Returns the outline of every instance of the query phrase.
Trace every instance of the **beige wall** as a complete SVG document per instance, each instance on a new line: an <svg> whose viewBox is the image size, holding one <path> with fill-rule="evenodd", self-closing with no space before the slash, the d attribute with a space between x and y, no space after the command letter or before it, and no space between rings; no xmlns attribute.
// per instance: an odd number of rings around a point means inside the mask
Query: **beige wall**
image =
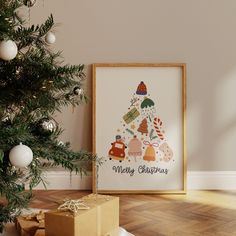
<svg viewBox="0 0 236 236"><path fill-rule="evenodd" d="M236 0L125 0L87 0L83 1L69 0L44 0L44 8L43 1L38 0L37 5L31 10L32 22L41 23L51 11L57 23L61 23L60 27L56 28L57 41L54 46L57 50L62 50L66 62L74 64L83 63L87 65L97 62L187 62L187 133L188 169L201 171L236 170L236 38ZM73 115L71 108L66 109L57 118L66 130L61 140L70 140L74 149L84 148L91 149L91 110L89 105L76 109ZM88 90L91 94L91 74L89 65L88 72Z"/></svg>

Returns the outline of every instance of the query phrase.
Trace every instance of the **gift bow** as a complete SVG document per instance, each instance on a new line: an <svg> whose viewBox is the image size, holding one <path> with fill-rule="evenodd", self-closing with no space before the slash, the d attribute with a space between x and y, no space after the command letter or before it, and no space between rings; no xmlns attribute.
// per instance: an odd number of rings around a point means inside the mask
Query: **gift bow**
<svg viewBox="0 0 236 236"><path fill-rule="evenodd" d="M154 147L158 147L160 145L157 143L151 143L148 141L144 141L144 143L143 141L144 145L148 145Z"/></svg>
<svg viewBox="0 0 236 236"><path fill-rule="evenodd" d="M66 211L67 210L72 211L70 212L76 213L80 210L86 210L91 208L82 202L85 202L81 200L68 200L66 201L58 207L58 210Z"/></svg>

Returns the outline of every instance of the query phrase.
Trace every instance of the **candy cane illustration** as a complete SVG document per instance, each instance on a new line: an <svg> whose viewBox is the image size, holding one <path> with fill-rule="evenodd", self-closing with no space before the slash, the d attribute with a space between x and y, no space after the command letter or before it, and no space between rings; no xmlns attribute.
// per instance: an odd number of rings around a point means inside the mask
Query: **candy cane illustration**
<svg viewBox="0 0 236 236"><path fill-rule="evenodd" d="M154 124L155 129L157 133L157 134L161 140L164 140L164 136L160 129L161 125L162 127L162 122L159 118L155 117L153 122Z"/></svg>

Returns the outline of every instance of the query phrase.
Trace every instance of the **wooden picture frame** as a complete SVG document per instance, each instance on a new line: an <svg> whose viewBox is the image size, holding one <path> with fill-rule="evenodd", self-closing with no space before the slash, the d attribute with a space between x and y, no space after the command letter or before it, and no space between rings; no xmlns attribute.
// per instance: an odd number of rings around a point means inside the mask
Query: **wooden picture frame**
<svg viewBox="0 0 236 236"><path fill-rule="evenodd" d="M99 64L93 64L93 119L92 127L93 133L93 153L97 153L98 157L103 157L103 164L99 165L93 164L93 192L100 193L170 193L186 194L186 98L186 64L182 63L138 64L140 63L118 63L116 64L106 63Z"/></svg>

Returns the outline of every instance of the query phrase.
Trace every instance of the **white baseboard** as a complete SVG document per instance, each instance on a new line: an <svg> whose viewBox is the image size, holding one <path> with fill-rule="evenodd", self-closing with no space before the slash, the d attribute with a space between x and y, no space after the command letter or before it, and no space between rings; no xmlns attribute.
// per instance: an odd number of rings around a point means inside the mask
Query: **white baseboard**
<svg viewBox="0 0 236 236"><path fill-rule="evenodd" d="M82 177L73 173L70 176L70 172L66 171L62 171L61 170L57 171L49 171L45 172L45 179L48 184L47 185L47 189L50 190L78 190L91 190L92 186L92 177L91 172L88 172L86 176L84 174ZM42 183L35 188L33 189L38 190L44 190L45 188Z"/></svg>
<svg viewBox="0 0 236 236"><path fill-rule="evenodd" d="M236 190L236 171L188 171L187 176L187 189L190 190ZM48 182L47 189L51 190L52 189L63 189L70 190L74 189L83 190L91 190L92 186L92 176L90 171L87 176L80 177L80 175L76 175L72 172L71 178L69 171L64 171L58 170L60 171L49 171L45 174L47 182ZM45 189L43 185L41 184L34 189Z"/></svg>
<svg viewBox="0 0 236 236"><path fill-rule="evenodd" d="M188 171L187 176L187 189L190 190L236 190L236 171Z"/></svg>

